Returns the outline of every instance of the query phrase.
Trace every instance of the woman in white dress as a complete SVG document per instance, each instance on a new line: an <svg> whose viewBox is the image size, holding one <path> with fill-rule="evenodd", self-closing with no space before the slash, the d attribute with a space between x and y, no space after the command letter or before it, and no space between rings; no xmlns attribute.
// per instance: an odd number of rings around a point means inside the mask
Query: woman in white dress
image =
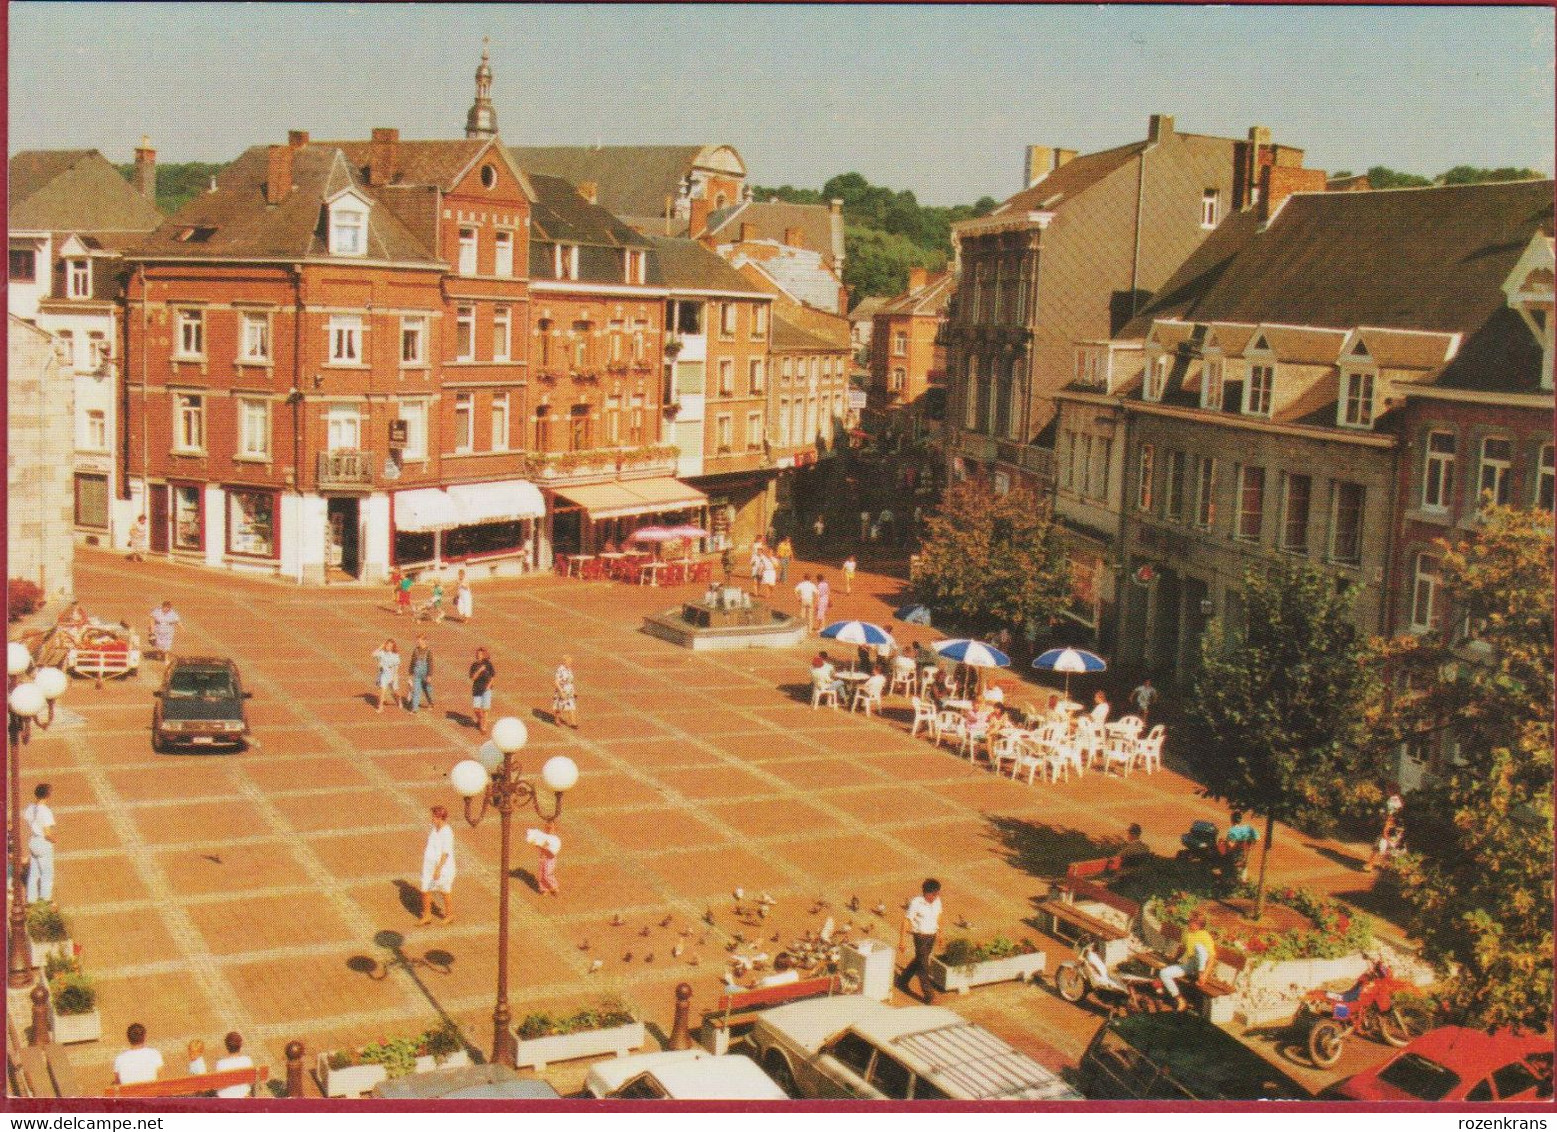
<svg viewBox="0 0 1557 1132"><path fill-rule="evenodd" d="M454 840L452 827L448 825L446 808L440 805L431 808L432 826L424 850L421 875L421 912L420 925L431 924L432 901L434 892L443 894L442 920L446 924L453 920L452 886L455 878Z"/></svg>
<svg viewBox="0 0 1557 1132"><path fill-rule="evenodd" d="M456 586L456 612L462 621L469 621L473 614L473 595L463 569L459 571Z"/></svg>

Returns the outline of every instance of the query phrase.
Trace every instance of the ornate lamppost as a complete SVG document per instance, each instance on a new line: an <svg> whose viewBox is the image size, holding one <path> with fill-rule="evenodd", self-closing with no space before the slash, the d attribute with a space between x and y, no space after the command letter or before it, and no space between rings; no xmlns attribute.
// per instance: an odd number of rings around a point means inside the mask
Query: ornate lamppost
<svg viewBox="0 0 1557 1132"><path fill-rule="evenodd" d="M577 784L578 766L567 756L554 756L542 766L540 785L524 778L514 756L526 746L528 735L522 720L507 716L494 722L491 739L477 750L475 759L463 760L451 769L450 778L455 789L464 799L465 820L474 828L491 808L498 812L500 824L500 853L497 992L493 1017L494 1035L492 1061L513 1068L518 1051L508 1003L508 953L510 862L512 817L516 808L531 807L546 822L561 814L563 793ZM550 806L543 804L543 795L550 795Z"/></svg>
<svg viewBox="0 0 1557 1132"><path fill-rule="evenodd" d="M26 869L22 854L25 841L22 832L20 778L20 748L29 741L32 725L46 729L53 720L54 702L66 690L68 679L63 671L53 667L38 668L29 680L25 678L32 667L32 654L22 642L9 642L8 647L8 698L9 858L12 881L11 903L8 921L8 987L19 988L27 986L33 980L26 930Z"/></svg>

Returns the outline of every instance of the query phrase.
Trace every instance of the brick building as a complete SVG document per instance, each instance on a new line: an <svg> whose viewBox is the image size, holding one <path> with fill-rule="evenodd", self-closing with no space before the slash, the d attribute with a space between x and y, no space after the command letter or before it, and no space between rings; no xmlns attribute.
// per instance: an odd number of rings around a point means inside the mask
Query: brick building
<svg viewBox="0 0 1557 1132"><path fill-rule="evenodd" d="M121 250L157 227L164 220L155 203L155 153L146 138L135 152L134 185L95 150L21 152L10 160L8 310L53 335L75 384L71 492L75 537L88 542L124 546L135 514L121 487L113 440L119 431L116 373L120 349L117 314L122 288Z"/></svg>
<svg viewBox="0 0 1557 1132"><path fill-rule="evenodd" d="M907 291L881 304L873 319L867 411L883 424L892 419L916 432L927 421L944 418L946 353L938 339L957 280L951 271L932 274L921 268L910 268Z"/></svg>

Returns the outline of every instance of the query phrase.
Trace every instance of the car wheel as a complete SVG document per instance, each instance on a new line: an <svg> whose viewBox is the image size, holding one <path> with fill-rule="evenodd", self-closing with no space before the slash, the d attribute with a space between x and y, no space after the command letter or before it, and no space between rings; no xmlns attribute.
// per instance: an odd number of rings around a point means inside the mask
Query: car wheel
<svg viewBox="0 0 1557 1132"><path fill-rule="evenodd" d="M771 1050L763 1058L762 1067L771 1079L791 1098L799 1099L799 1092L788 1061L781 1053Z"/></svg>
<svg viewBox="0 0 1557 1132"><path fill-rule="evenodd" d="M1075 964L1065 963L1056 968L1054 979L1056 990L1062 999L1073 1004L1078 1003L1085 997L1086 991L1085 979Z"/></svg>
<svg viewBox="0 0 1557 1132"><path fill-rule="evenodd" d="M1314 1064L1321 1068L1331 1068L1340 1060L1343 1044L1343 1034L1340 1026L1332 1020L1326 1019L1316 1023L1309 1032L1307 1045L1310 1057Z"/></svg>

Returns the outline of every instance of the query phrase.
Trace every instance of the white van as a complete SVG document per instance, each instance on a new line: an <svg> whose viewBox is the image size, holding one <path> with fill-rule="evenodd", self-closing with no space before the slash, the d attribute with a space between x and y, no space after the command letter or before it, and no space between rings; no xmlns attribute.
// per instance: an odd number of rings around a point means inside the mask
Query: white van
<svg viewBox="0 0 1557 1132"><path fill-rule="evenodd" d="M603 1060L592 1066L586 1078L585 1089L593 1097L605 1099L642 1100L672 1099L743 1100L786 1100L786 1094L749 1058L738 1055L715 1055L700 1048L681 1051L664 1051Z"/></svg>

